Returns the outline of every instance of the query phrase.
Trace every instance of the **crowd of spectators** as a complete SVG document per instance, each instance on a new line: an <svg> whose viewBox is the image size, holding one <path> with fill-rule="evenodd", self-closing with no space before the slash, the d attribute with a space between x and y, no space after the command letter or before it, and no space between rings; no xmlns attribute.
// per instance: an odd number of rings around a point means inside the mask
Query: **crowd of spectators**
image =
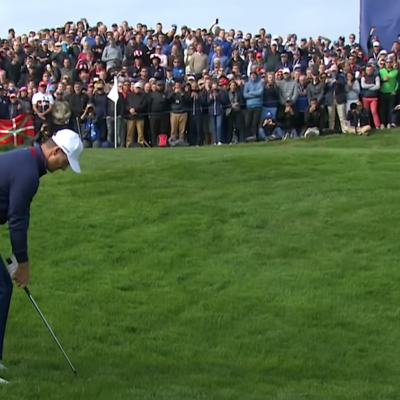
<svg viewBox="0 0 400 400"><path fill-rule="evenodd" d="M382 49L372 27L368 43L358 44L354 34L332 40L321 36L298 39L295 33L283 37L269 34L262 27L256 35L232 29L226 30L218 26L218 19L207 29L171 26L167 31L160 22L153 28L139 22L134 28L125 21L108 28L102 21L92 26L85 18L75 23L69 20L64 26L19 34L10 28L8 37L0 41L0 119L10 119L21 113L31 113L39 140L42 132L52 133L67 126L80 133L87 147L114 146L114 137L120 147L144 146L217 145L259 140L278 140L336 133L368 134L373 129L389 129L400 125L399 84L400 39L394 38L392 49ZM115 81L118 86L118 100L115 113L114 102L107 97Z"/></svg>

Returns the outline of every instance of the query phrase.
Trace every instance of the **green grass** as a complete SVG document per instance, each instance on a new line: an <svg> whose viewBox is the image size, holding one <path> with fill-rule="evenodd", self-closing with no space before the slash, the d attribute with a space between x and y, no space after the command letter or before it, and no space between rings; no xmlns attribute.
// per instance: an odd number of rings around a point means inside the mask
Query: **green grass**
<svg viewBox="0 0 400 400"><path fill-rule="evenodd" d="M247 146L164 149L89 150L82 159L83 174L59 173L44 177L33 205L29 240L32 272L30 290L77 369L79 377L75 378L25 294L16 287L10 312L5 357L11 385L0 388L0 398L7 400L151 400L225 400L229 399L274 400L398 400L400 360L400 256L400 132L395 131L367 137L336 137ZM9 253L7 231L1 229L2 257Z"/></svg>

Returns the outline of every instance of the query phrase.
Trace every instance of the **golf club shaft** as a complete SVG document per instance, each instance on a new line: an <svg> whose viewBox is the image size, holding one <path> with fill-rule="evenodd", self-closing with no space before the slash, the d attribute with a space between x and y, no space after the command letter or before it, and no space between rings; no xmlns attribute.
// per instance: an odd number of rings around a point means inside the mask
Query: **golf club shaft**
<svg viewBox="0 0 400 400"><path fill-rule="evenodd" d="M59 348L75 375L77 374L77 372L66 354L58 340L55 335L36 303L27 287L24 288L24 289L40 316Z"/></svg>

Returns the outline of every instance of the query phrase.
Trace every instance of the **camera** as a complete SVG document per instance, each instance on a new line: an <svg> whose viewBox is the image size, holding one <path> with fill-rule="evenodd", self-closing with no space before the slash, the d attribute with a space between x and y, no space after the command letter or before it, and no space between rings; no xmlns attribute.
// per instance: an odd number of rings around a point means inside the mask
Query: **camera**
<svg viewBox="0 0 400 400"><path fill-rule="evenodd" d="M352 112L356 111L358 107L357 104L358 103L351 103L350 105L350 109Z"/></svg>

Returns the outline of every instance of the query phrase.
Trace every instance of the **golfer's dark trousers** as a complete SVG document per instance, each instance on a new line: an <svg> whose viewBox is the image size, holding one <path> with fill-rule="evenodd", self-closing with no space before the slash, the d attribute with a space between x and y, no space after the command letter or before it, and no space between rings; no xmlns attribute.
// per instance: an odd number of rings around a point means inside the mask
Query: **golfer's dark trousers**
<svg viewBox="0 0 400 400"><path fill-rule="evenodd" d="M151 136L151 141L152 147L156 147L158 143L157 139L159 134L168 134L169 130L167 126L166 117L166 115L162 114L154 114L149 116L149 121Z"/></svg>
<svg viewBox="0 0 400 400"><path fill-rule="evenodd" d="M193 115L189 114L188 119L188 143L191 145L196 145L200 146L204 145L203 119L203 115L201 114Z"/></svg>
<svg viewBox="0 0 400 400"><path fill-rule="evenodd" d="M0 360L2 360L3 354L3 348L5 332L8 315L11 299L13 288L12 282L10 276L0 254Z"/></svg>
<svg viewBox="0 0 400 400"><path fill-rule="evenodd" d="M258 108L249 108L246 110L245 123L247 133L247 137L254 136L258 137L258 129L260 122L261 118L261 114L262 108L260 107L256 107Z"/></svg>

